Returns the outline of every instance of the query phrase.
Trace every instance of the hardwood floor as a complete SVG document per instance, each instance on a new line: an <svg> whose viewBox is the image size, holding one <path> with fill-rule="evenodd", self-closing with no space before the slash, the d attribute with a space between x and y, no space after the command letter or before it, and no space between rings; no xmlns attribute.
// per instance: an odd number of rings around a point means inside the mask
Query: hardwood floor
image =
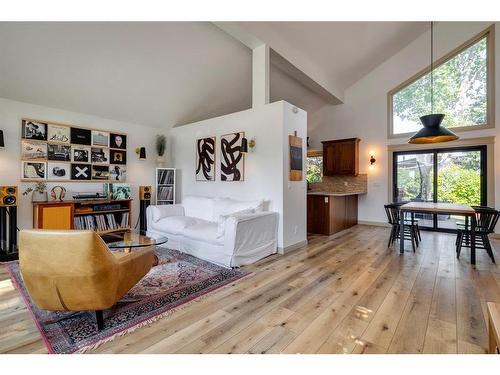
<svg viewBox="0 0 500 375"><path fill-rule="evenodd" d="M486 353L488 343L486 317L486 302L500 302L500 267L492 264L484 250L479 250L476 268L471 267L468 250L464 250L459 261L455 256L453 235L423 232L423 240L415 255L408 246L404 256L400 256L396 248L385 248L389 233L387 228L357 225L335 240L322 236L310 236L308 246L283 256L272 256L248 268L254 271L255 275L216 292L201 300L154 323L102 345L92 352L99 353ZM0 353L45 353L46 349L19 295L13 286L4 268L0 266ZM495 256L500 260L500 243L492 240Z"/></svg>

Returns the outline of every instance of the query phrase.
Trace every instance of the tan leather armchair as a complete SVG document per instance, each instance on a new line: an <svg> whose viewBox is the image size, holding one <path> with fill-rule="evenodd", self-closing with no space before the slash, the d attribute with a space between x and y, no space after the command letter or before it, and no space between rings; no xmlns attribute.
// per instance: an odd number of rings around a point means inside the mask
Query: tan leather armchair
<svg viewBox="0 0 500 375"><path fill-rule="evenodd" d="M103 310L111 307L150 270L154 260L154 246L148 247L128 253L120 252L111 252L99 235L91 231L67 230L21 230L20 235L19 260L21 274L27 289L35 305L40 309L60 311L74 311L95 310L99 330L103 329Z"/></svg>

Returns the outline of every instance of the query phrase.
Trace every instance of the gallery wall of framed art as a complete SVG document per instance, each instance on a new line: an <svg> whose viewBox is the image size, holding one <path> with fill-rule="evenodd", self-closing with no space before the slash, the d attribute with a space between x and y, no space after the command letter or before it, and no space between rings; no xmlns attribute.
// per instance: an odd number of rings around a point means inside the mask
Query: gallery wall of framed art
<svg viewBox="0 0 500 375"><path fill-rule="evenodd" d="M22 118L21 123L21 181L35 181L44 180L48 181L75 182L124 182L126 178L126 168L127 160L126 155L127 135L119 133L45 121Z"/></svg>

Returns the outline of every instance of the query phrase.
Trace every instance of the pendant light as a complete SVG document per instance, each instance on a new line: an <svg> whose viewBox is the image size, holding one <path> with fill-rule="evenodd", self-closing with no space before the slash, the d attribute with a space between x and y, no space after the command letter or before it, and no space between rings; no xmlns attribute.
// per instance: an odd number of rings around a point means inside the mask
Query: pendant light
<svg viewBox="0 0 500 375"><path fill-rule="evenodd" d="M430 76L431 86L430 84L431 92L431 114L425 115L419 118L423 125L423 128L413 135L408 142L412 144L423 144L447 142L459 139L459 137L451 131L440 125L445 115L443 114L434 114L433 89L434 58L433 54L434 24L431 20L431 55Z"/></svg>

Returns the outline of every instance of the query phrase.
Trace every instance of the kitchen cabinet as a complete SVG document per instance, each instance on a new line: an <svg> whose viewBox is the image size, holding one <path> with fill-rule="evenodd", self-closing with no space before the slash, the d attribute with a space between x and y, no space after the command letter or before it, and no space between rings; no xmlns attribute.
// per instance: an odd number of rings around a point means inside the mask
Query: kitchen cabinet
<svg viewBox="0 0 500 375"><path fill-rule="evenodd" d="M360 138L349 138L351 139L346 139L323 141L323 176L348 175L358 176L359 171L359 146Z"/></svg>
<svg viewBox="0 0 500 375"><path fill-rule="evenodd" d="M308 194L307 199L307 229L308 233L312 233L328 235L336 234L357 224L358 202L358 198L356 194L350 195L328 195Z"/></svg>

